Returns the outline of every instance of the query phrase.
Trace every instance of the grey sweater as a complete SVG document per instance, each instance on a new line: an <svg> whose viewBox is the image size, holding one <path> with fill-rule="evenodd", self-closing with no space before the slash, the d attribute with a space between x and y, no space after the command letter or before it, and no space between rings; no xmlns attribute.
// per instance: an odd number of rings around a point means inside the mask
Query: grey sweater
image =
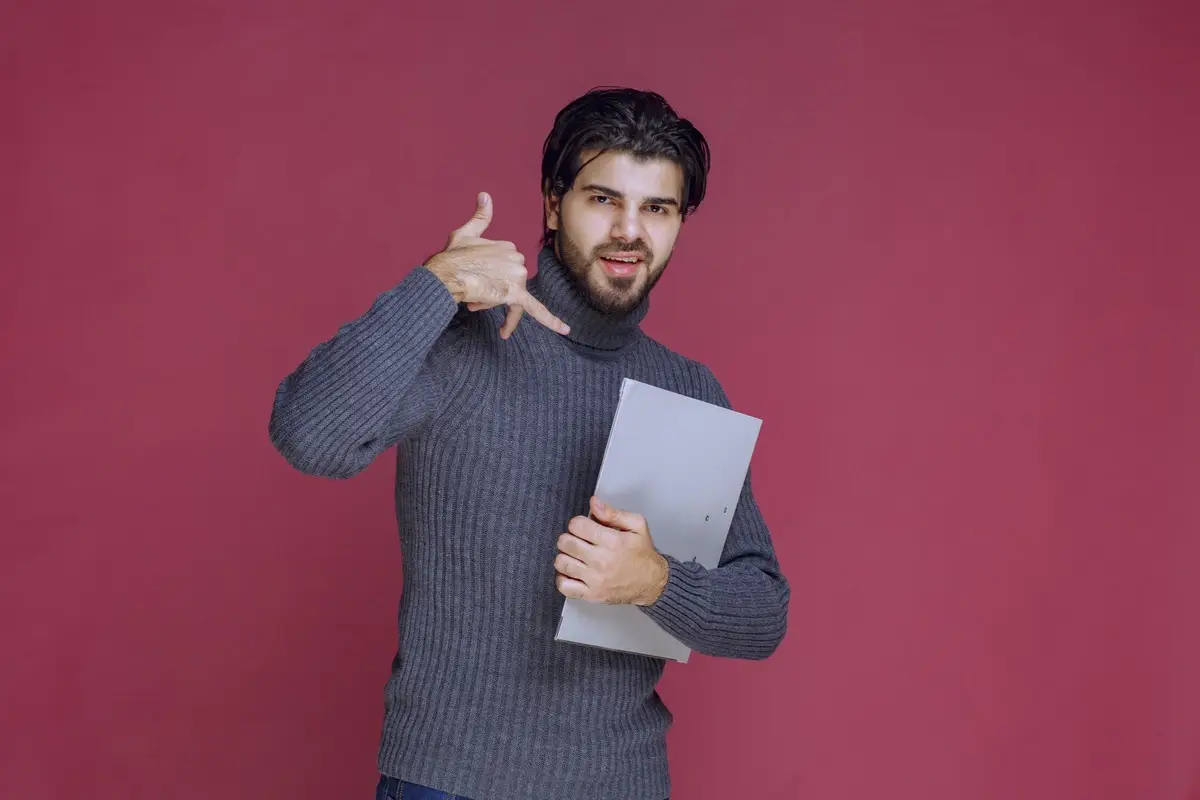
<svg viewBox="0 0 1200 800"><path fill-rule="evenodd" d="M562 600L554 585L556 541L572 516L587 513L623 376L728 407L730 403L711 371L650 339L639 329L649 301L621 318L594 311L550 249L541 251L530 291L573 328L566 338L526 317L507 342L497 335L504 308L471 314L431 272L419 266L311 353L278 387L268 432L274 445L291 466L311 475L346 478L360 472L388 447L397 446L395 495L403 568L398 647L387 686L378 768L389 775L479 800L661 800L671 794L664 736L673 718L656 692L664 661L554 641ZM759 660L773 653L785 633L789 593L747 476L718 569L671 560L665 593L643 612L699 654Z"/></svg>

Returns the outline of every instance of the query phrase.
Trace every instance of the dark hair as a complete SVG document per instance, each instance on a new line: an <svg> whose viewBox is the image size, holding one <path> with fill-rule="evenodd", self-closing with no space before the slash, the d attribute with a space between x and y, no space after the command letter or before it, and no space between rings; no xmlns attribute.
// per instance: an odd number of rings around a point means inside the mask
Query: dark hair
<svg viewBox="0 0 1200 800"><path fill-rule="evenodd" d="M710 163L710 152L706 140L691 122L678 116L662 96L657 93L629 88L599 87L574 100L556 115L554 126L544 142L542 164L542 192L544 197L556 196L561 198L573 185L578 172L582 169L581 154L584 149L624 152L639 158L667 158L678 164L683 171L683 195L681 199L681 212L685 217L696 209L703 200ZM553 244L554 234L544 223L543 245Z"/></svg>

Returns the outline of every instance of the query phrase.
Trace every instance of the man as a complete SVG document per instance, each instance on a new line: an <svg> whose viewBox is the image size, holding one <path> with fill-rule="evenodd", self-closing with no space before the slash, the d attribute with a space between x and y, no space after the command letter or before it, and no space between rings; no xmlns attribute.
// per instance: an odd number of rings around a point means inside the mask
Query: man
<svg viewBox="0 0 1200 800"><path fill-rule="evenodd" d="M480 193L474 215L449 237L448 245L377 298L367 312L320 345L279 386L270 423L271 441L290 464L309 474L345 478L362 471L389 446L398 450L395 496L404 572L399 614L400 642L386 689L378 798L460 797L475 800L662 800L670 795L665 738L672 717L655 691L665 663L657 659L554 641L563 597L634 605L693 650L714 656L762 660L774 651L785 633L789 592L747 477L719 567L711 570L659 554L638 509L610 509L591 496L624 376L728 407L726 395L708 368L672 352L640 331L650 291L664 274L683 221L703 200L710 155L704 137L655 93L624 89L592 90L560 111L545 143L542 170L545 233L536 276L527 283L525 260L513 244L484 238L493 213L491 198Z"/></svg>

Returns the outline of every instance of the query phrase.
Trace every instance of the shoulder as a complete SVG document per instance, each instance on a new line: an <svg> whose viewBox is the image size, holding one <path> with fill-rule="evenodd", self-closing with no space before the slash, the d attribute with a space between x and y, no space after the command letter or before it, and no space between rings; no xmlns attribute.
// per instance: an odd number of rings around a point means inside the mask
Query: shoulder
<svg viewBox="0 0 1200 800"><path fill-rule="evenodd" d="M671 385L663 387L697 399L727 408L731 407L729 398L713 370L703 363L673 350L655 339L646 336L645 341L655 361L668 367L669 381Z"/></svg>

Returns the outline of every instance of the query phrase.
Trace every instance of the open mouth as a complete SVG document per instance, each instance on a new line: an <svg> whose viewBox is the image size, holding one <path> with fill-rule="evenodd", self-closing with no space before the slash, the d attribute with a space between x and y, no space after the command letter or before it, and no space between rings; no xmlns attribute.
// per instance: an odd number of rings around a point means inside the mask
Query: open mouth
<svg viewBox="0 0 1200 800"><path fill-rule="evenodd" d="M601 256L599 259L608 274L614 277L627 277L635 275L643 260L641 254L622 254L618 255Z"/></svg>

